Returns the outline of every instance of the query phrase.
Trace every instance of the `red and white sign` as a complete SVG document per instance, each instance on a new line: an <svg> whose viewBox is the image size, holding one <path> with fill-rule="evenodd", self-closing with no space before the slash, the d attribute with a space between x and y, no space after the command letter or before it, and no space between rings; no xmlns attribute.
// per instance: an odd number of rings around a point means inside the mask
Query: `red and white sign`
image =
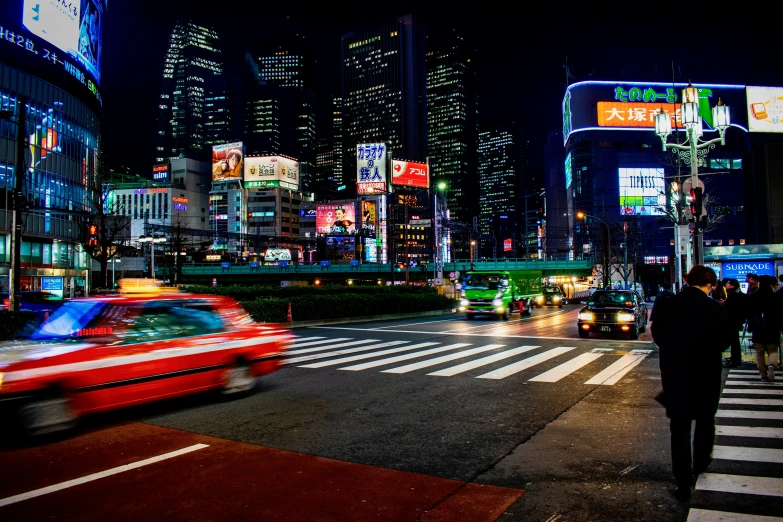
<svg viewBox="0 0 783 522"><path fill-rule="evenodd" d="M356 190L357 194L381 194L386 192L386 182L363 182L361 183L357 183L357 188Z"/></svg>
<svg viewBox="0 0 783 522"><path fill-rule="evenodd" d="M512 249L512 239L504 239L503 244L503 248L504 252L511 251Z"/></svg>
<svg viewBox="0 0 783 522"><path fill-rule="evenodd" d="M396 160L392 160L392 184L424 188L429 188L429 180L428 165L425 163L419 163Z"/></svg>

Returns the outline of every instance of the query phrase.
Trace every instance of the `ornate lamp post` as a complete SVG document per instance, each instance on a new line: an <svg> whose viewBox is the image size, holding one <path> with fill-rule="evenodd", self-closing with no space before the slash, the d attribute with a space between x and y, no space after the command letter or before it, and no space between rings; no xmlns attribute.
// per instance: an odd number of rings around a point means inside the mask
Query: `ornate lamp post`
<svg viewBox="0 0 783 522"><path fill-rule="evenodd" d="M668 148L677 150L678 156L682 161L690 163L691 175L691 184L696 210L693 238L693 252L695 264L703 264L703 244L701 219L703 196L703 188L698 179L698 159L704 157L718 142L725 146L725 131L730 125L730 115L729 108L719 99L717 105L712 108L713 126L719 131L719 137L711 140L701 141L701 137L703 132L702 119L699 113L699 103L698 90L689 82L688 86L682 91L682 101L681 112L682 122L687 130L687 139L686 144L667 143L667 138L672 133L671 116L664 111L655 115L655 132L661 138L663 152Z"/></svg>

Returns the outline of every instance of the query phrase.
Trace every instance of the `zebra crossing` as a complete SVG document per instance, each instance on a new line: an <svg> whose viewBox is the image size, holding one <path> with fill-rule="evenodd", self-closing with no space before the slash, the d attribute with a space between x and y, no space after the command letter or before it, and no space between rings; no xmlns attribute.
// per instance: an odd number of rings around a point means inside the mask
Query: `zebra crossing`
<svg viewBox="0 0 783 522"><path fill-rule="evenodd" d="M760 380L758 371L732 369L725 382L716 419L716 442L713 453L713 462L707 472L698 477L695 488L696 492L704 492L707 500L713 503L741 506L730 511L715 509L693 508L689 510L687 522L727 521L734 522L762 522L783 521L783 385L783 379L769 383Z"/></svg>
<svg viewBox="0 0 783 522"><path fill-rule="evenodd" d="M486 371L474 377L480 379L501 380L520 374L530 382L555 383L592 364L600 370L583 384L590 385L614 385L644 360L653 350L634 349L629 352L617 352L611 348L596 348L587 353L582 353L540 373L532 375L527 371L535 368L534 372L549 362L565 356L573 356L574 346L559 346L546 349L537 345L510 346L503 344L488 344L476 346L472 343L415 342L404 340L382 341L378 339L356 339L344 337L331 338L311 336L296 336L286 352L285 365L311 369L331 367L341 371L359 371L375 369L381 373L400 374L422 371L428 376L439 377L453 377L473 370Z"/></svg>

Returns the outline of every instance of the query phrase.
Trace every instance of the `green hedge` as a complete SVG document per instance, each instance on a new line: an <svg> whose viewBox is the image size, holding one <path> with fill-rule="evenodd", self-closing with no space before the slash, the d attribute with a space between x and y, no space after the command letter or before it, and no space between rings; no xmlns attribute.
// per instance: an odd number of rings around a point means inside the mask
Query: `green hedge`
<svg viewBox="0 0 783 522"><path fill-rule="evenodd" d="M287 318L288 303L291 303L292 319L296 321L353 317L442 310L453 308L457 304L453 299L435 292L415 294L402 292L378 292L373 293L349 293L312 295L308 296L303 295L285 298L277 297L262 297L242 303L250 315L258 322L285 322Z"/></svg>
<svg viewBox="0 0 783 522"><path fill-rule="evenodd" d="M20 312L14 312L3 309L0 313L0 340L6 340L10 339L18 332L25 328L30 329L36 325L37 321L37 316L35 312L24 311Z"/></svg>
<svg viewBox="0 0 783 522"><path fill-rule="evenodd" d="M183 287L184 291L196 293L221 295L228 296L243 302L262 297L283 298L287 299L301 296L338 295L352 294L369 295L385 295L389 293L396 295L419 295L436 294L436 290L430 287L407 285L381 286L339 286L335 285L313 286L287 286L283 287L270 285L232 285L215 287L204 285L192 285Z"/></svg>

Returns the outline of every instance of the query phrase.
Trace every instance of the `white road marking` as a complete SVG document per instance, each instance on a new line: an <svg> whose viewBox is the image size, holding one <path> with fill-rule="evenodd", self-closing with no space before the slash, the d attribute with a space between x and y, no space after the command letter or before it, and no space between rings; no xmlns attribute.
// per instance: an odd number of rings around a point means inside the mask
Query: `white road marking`
<svg viewBox="0 0 783 522"><path fill-rule="evenodd" d="M602 353L584 353L575 358L568 361L550 370L528 380L538 382L556 382L568 375L576 371L601 357Z"/></svg>
<svg viewBox="0 0 783 522"><path fill-rule="evenodd" d="M783 420L783 412L765 411L737 410L725 410L719 409L716 414L716 418L739 418L752 419L775 420Z"/></svg>
<svg viewBox="0 0 783 522"><path fill-rule="evenodd" d="M775 463L779 464L783 463L783 449L743 447L715 445L713 451L713 459L732 460L759 462Z"/></svg>
<svg viewBox="0 0 783 522"><path fill-rule="evenodd" d="M453 332L449 331L441 332L410 330L398 330L394 333L406 333L431 335L435 334L440 335L465 336L491 337L495 338L501 335L505 338L516 339L536 339L561 340L576 343L588 342L593 343L597 341L594 339L586 339L562 338L542 336L520 335L514 335L495 333L488 333L486 334L480 333ZM367 332L377 332L377 330L364 328L344 327L316 326L308 329L322 329ZM652 341L636 340L622 340L622 344L632 344L651 345Z"/></svg>
<svg viewBox="0 0 783 522"><path fill-rule="evenodd" d="M325 339L325 337L319 336L311 336L295 335L292 337L296 340L302 340L307 341L312 340Z"/></svg>
<svg viewBox="0 0 783 522"><path fill-rule="evenodd" d="M410 341L392 341L374 345L364 346L342 350L298 357L291 358L284 361L286 365L307 361L343 355L348 355L354 353L403 344L406 344Z"/></svg>
<svg viewBox="0 0 783 522"><path fill-rule="evenodd" d="M384 329L396 328L406 326L427 325L432 323L447 322L452 322L458 319L454 318L451 318L449 319L445 319L422 322L414 323L410 323L399 325L394 325L369 329L371 331L389 331ZM432 333L439 333L437 332L429 332Z"/></svg>
<svg viewBox="0 0 783 522"><path fill-rule="evenodd" d="M733 374L758 374L758 370L749 370L731 369L729 373L730 375Z"/></svg>
<svg viewBox="0 0 783 522"><path fill-rule="evenodd" d="M79 485L138 468L182 455L208 447L210 445L202 444L196 444L191 446L140 461L124 465L99 472L82 477L13 496L0 499L0 507L48 494L68 488Z"/></svg>
<svg viewBox="0 0 783 522"><path fill-rule="evenodd" d="M441 370L426 374L433 376L452 376L461 373L501 360L541 347L537 346L522 346L520 347L511 349L495 354Z"/></svg>
<svg viewBox="0 0 783 522"><path fill-rule="evenodd" d="M288 350L286 353L289 355L296 355L340 348L375 342L380 342L376 339L366 339L364 340L354 341L342 343L334 344L329 344L321 346L300 349L298 350Z"/></svg>
<svg viewBox="0 0 783 522"><path fill-rule="evenodd" d="M783 438L783 428L739 426L719 425L716 428L716 435L724 436L745 437L774 438Z"/></svg>
<svg viewBox="0 0 783 522"><path fill-rule="evenodd" d="M400 374L432 366L477 354L492 350L505 346L501 344L491 344L479 347L440 357L385 370L382 370L382 373L393 373Z"/></svg>
<svg viewBox="0 0 783 522"><path fill-rule="evenodd" d="M434 345L440 343L434 342L425 342L417 344L405 346L400 348L396 348L358 355L326 361L304 365L299 365L299 367L306 368L318 368L336 365L354 361L377 357L382 355L386 355Z"/></svg>
<svg viewBox="0 0 783 522"><path fill-rule="evenodd" d="M610 348L595 348L590 351L592 352L614 352L614 349Z"/></svg>
<svg viewBox="0 0 783 522"><path fill-rule="evenodd" d="M478 376L477 378L486 379L502 379L520 372L526 369L573 350L576 347L557 347L547 351L506 366L502 367L490 372Z"/></svg>
<svg viewBox="0 0 783 522"><path fill-rule="evenodd" d="M720 404L750 405L757 406L783 406L783 400L775 399L762 399L740 398L733 398L721 397L719 403Z"/></svg>
<svg viewBox="0 0 783 522"><path fill-rule="evenodd" d="M394 363L433 354L465 347L471 345L468 343L457 343L455 344L449 345L413 353L398 356L340 368L338 370L357 371Z"/></svg>
<svg viewBox="0 0 783 522"><path fill-rule="evenodd" d="M629 354L622 357L589 380L583 383L587 385L614 385L632 369L643 361L648 355L631 355Z"/></svg>
<svg viewBox="0 0 783 522"><path fill-rule="evenodd" d="M739 493L777 497L783 497L783 479L770 477L748 476L707 473L703 473L699 477L696 484L695 489L705 491L715 491L729 493Z"/></svg>
<svg viewBox="0 0 783 522"><path fill-rule="evenodd" d="M348 341L353 338L337 338L331 339L319 338L315 339L324 339L324 340L305 342L300 342L302 343L297 342L292 344L289 348L299 348L307 346L311 346L324 344L332 342Z"/></svg>
<svg viewBox="0 0 783 522"><path fill-rule="evenodd" d="M453 330L449 330L442 332L437 333L463 333L473 330L481 328L497 328L504 325L495 323L495 324L488 323L490 324L481 324L477 325ZM567 312L558 311L554 312L535 316L535 320L536 319L552 315L560 315ZM528 317L527 320L534 319L534 317ZM521 317L518 321L524 320ZM473 333L468 335L474 335Z"/></svg>
<svg viewBox="0 0 783 522"><path fill-rule="evenodd" d="M763 382L755 378L751 381L729 380L725 381L725 385L730 386L743 386L766 387L783 387L783 382Z"/></svg>
<svg viewBox="0 0 783 522"><path fill-rule="evenodd" d="M724 394L736 394L759 395L768 395L770 396L783 395L783 390L763 389L746 389L724 388L722 392Z"/></svg>
<svg viewBox="0 0 783 522"><path fill-rule="evenodd" d="M718 511L690 508L686 522L778 522L783 521L783 518L730 512Z"/></svg>
<svg viewBox="0 0 783 522"><path fill-rule="evenodd" d="M652 350L634 349L629 352L632 355L639 355L643 354L646 355L652 353Z"/></svg>

